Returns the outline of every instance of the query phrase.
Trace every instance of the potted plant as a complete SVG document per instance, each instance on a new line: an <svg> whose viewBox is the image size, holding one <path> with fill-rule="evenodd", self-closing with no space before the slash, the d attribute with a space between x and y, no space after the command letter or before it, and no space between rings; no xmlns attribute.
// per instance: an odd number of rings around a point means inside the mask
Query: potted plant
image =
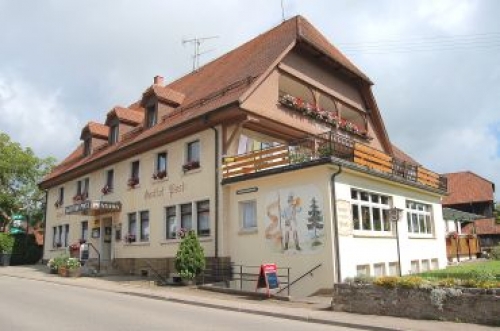
<svg viewBox="0 0 500 331"><path fill-rule="evenodd" d="M132 177L128 179L127 185L130 187L128 188L133 188L139 183L139 179L136 177Z"/></svg>
<svg viewBox="0 0 500 331"><path fill-rule="evenodd" d="M5 266L9 266L14 244L14 238L12 235L5 233L0 233L0 265Z"/></svg>
<svg viewBox="0 0 500 331"><path fill-rule="evenodd" d="M112 192L112 188L108 185L105 185L101 190L102 194L105 195L111 192Z"/></svg>
<svg viewBox="0 0 500 331"><path fill-rule="evenodd" d="M190 161L183 165L183 171L185 172L191 170L196 169L200 167L200 162L198 161Z"/></svg>
<svg viewBox="0 0 500 331"><path fill-rule="evenodd" d="M191 230L187 232L181 230L180 235L181 233L182 240L176 255L175 266L182 280L187 284L193 283L195 278L205 269L205 260L204 251L197 237L195 232Z"/></svg>
<svg viewBox="0 0 500 331"><path fill-rule="evenodd" d="M67 258L65 266L67 270L67 276L70 277L79 277L81 273L80 272L81 263L80 262L78 259L79 258Z"/></svg>
<svg viewBox="0 0 500 331"><path fill-rule="evenodd" d="M134 242L136 241L136 237L135 234L126 234L124 238L125 242L129 243L129 244Z"/></svg>
<svg viewBox="0 0 500 331"><path fill-rule="evenodd" d="M49 267L55 269L60 276L67 276L67 273L66 262L69 257L68 255L64 254L60 254L60 255L54 258L53 257L53 261Z"/></svg>
<svg viewBox="0 0 500 331"><path fill-rule="evenodd" d="M49 272L52 274L57 274L58 272L58 266L57 266L54 258L51 258L47 263L47 267L49 268Z"/></svg>
<svg viewBox="0 0 500 331"><path fill-rule="evenodd" d="M153 179L157 180L165 178L167 174L166 171L167 170L162 170L160 171L159 171L153 174Z"/></svg>

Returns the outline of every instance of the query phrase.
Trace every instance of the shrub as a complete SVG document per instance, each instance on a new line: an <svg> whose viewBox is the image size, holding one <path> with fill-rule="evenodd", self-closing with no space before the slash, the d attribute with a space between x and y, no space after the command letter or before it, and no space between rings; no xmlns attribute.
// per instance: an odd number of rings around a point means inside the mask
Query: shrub
<svg viewBox="0 0 500 331"><path fill-rule="evenodd" d="M183 238L176 255L175 266L180 275L184 279L192 279L199 275L205 268L205 261L204 252L196 235L194 231L191 230L183 235Z"/></svg>
<svg viewBox="0 0 500 331"><path fill-rule="evenodd" d="M492 259L496 260L500 260L500 245L497 245L491 249L490 255Z"/></svg>
<svg viewBox="0 0 500 331"><path fill-rule="evenodd" d="M0 253L12 254L15 239L12 235L5 233L0 233Z"/></svg>
<svg viewBox="0 0 500 331"><path fill-rule="evenodd" d="M441 286L448 287L452 287L458 285L459 281L457 279L453 278L446 278L442 279L437 283Z"/></svg>
<svg viewBox="0 0 500 331"><path fill-rule="evenodd" d="M373 283L373 284L384 287L388 288L392 288L396 287L399 281L399 277L390 276L386 276L384 277L380 277L376 279Z"/></svg>
<svg viewBox="0 0 500 331"><path fill-rule="evenodd" d="M424 279L420 277L416 276L406 276L408 277L403 277L399 278L398 285L403 288L417 288L424 283Z"/></svg>

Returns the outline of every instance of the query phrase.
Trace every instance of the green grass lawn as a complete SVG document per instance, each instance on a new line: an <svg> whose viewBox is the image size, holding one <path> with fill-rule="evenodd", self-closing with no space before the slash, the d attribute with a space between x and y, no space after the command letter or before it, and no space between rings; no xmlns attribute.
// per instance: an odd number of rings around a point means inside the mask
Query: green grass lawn
<svg viewBox="0 0 500 331"><path fill-rule="evenodd" d="M435 270L427 272L419 274L424 277L448 278L468 278L469 275L474 272L481 271L491 273L497 276L497 280L500 276L500 261L489 260L491 261L472 262L464 263L460 265L456 266L450 266L445 269L439 270Z"/></svg>

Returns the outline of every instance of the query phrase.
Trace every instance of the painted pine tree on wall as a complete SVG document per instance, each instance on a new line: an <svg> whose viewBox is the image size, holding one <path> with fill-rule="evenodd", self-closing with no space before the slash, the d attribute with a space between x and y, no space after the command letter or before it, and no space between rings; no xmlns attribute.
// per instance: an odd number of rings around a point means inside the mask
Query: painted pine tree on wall
<svg viewBox="0 0 500 331"><path fill-rule="evenodd" d="M322 230L324 226L323 221L323 216L321 211L318 206L316 199L314 197L311 199L311 203L310 208L308 212L309 217L308 218L308 222L307 226L308 230L314 230L314 241L312 242L312 246L317 246L323 244L319 240L318 230Z"/></svg>

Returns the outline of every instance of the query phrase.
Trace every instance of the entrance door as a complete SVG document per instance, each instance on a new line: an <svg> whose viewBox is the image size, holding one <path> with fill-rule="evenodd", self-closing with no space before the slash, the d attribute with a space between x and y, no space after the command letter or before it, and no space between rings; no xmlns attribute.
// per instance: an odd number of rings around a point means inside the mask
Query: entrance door
<svg viewBox="0 0 500 331"><path fill-rule="evenodd" d="M102 261L111 261L111 256L112 248L111 250L112 238L112 218L104 218L102 221L102 227L101 231L103 235L102 234L101 241L101 257Z"/></svg>

